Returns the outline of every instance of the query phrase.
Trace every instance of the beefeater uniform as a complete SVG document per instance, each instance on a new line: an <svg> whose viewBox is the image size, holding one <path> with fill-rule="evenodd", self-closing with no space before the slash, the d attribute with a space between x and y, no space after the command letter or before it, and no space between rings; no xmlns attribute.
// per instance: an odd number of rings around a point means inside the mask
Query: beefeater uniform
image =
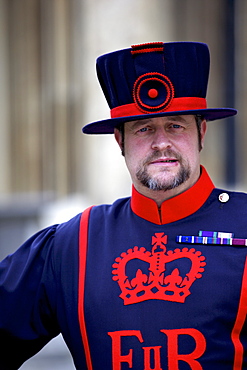
<svg viewBox="0 0 247 370"><path fill-rule="evenodd" d="M90 208L64 224L52 226L36 234L12 255L7 257L0 265L0 332L1 343L0 369L16 369L27 359L36 353L52 338L61 332L70 351L77 369L148 370L215 370L220 368L239 370L247 366L246 352L247 340L246 332L247 292L246 252L247 238L245 227L247 219L247 195L215 188L205 169L201 166L201 176L194 186L179 195L164 202L159 209L154 201L141 195L133 186L131 197L117 200L113 205L103 205ZM204 44L195 43L143 44L104 56L98 62L98 75L111 109L113 118L84 126L84 133L110 133L120 122L149 117L182 114L201 114L209 120L221 118L235 114L235 110L228 108L208 109L205 104L206 89L202 82L208 72L208 50ZM124 77L129 84L128 89L134 88L132 97L121 103L114 90L104 78L110 75L117 58L123 76L126 69L132 77ZM185 75L196 81L193 88L183 88L172 64L173 59L185 58L190 69L196 70L192 61L196 60L198 73ZM130 64L137 58L138 62L133 73ZM152 58L159 71L151 69ZM185 67L180 59L179 64L185 74ZM163 62L166 74L160 69Z"/></svg>

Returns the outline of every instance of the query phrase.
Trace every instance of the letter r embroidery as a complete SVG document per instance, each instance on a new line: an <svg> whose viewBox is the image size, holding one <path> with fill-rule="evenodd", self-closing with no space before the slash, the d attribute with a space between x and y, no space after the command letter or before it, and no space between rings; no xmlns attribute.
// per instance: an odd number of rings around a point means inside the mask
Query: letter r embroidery
<svg viewBox="0 0 247 370"><path fill-rule="evenodd" d="M200 364L197 359L202 356L206 349L206 342L205 338L201 332L197 330L192 328L186 329L161 330L159 330L167 335L168 342L167 346L168 358L168 370L179 370L178 363L179 360L188 363L192 370L204 370ZM189 335L193 337L196 345L194 351L189 354L178 354L178 335Z"/></svg>

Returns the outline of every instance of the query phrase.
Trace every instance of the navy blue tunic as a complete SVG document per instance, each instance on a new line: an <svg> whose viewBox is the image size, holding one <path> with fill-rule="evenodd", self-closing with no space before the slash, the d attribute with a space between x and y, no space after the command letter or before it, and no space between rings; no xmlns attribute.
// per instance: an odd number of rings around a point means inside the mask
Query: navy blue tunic
<svg viewBox="0 0 247 370"><path fill-rule="evenodd" d="M0 265L0 334L1 346L0 369L15 369L38 351L52 338L61 332L70 351L77 369L148 370L187 370L246 369L247 365L246 351L247 345L246 326L247 298L246 245L232 245L231 238L247 239L247 196L241 193L229 192L214 188L204 169L201 178L191 189L165 202L159 210L153 201L144 197L133 189L132 197L118 200L112 205L94 206L90 212L88 228L85 220L79 215L68 222L50 227L33 236L12 255L7 257ZM181 239L177 236L198 236L200 231L222 232L225 237L224 244L216 244L213 239Z"/></svg>

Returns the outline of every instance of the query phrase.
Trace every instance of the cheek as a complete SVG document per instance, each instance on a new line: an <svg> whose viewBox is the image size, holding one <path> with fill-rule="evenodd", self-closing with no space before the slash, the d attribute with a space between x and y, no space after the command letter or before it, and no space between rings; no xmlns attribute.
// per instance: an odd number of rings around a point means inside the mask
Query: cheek
<svg viewBox="0 0 247 370"><path fill-rule="evenodd" d="M197 164L200 154L198 143L198 138L192 138L190 137L182 143L177 148L180 153L184 159L188 161L192 164L194 163Z"/></svg>
<svg viewBox="0 0 247 370"><path fill-rule="evenodd" d="M146 153L142 145L137 143L126 142L125 145L125 160L127 167L128 168L130 172L135 172L136 169L139 168L140 164L142 164L143 160L145 159Z"/></svg>
<svg viewBox="0 0 247 370"><path fill-rule="evenodd" d="M200 153L198 145L197 144L193 146L194 147L188 146L186 152L185 150L185 154L192 167L197 167L200 162Z"/></svg>
<svg viewBox="0 0 247 370"><path fill-rule="evenodd" d="M137 156L138 155L131 155L130 153L126 152L125 153L125 159L126 165L130 173L134 173L136 168L138 167L139 159Z"/></svg>

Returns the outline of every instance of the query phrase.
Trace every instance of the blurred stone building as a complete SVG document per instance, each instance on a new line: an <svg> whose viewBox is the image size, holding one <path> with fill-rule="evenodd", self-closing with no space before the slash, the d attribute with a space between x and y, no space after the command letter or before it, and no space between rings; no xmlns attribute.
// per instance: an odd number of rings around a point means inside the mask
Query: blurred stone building
<svg viewBox="0 0 247 370"><path fill-rule="evenodd" d="M90 137L81 134L81 127L86 123L109 116L109 111L97 81L95 71L95 60L98 55L139 43L154 41L199 41L208 43L211 51L211 70L208 93L208 106L213 107L235 107L240 111L236 118L209 123L208 134L201 161L207 168L216 185L246 191L247 187L247 148L245 144L247 139L247 110L245 106L247 99L247 2L239 0L56 0L0 0L0 131L0 254L2 258L17 248L31 233L51 223L68 219L90 204L111 202L116 198L130 195L131 183L118 148L111 135ZM22 369L73 369L72 362L58 340L50 345L38 355L23 365Z"/></svg>

